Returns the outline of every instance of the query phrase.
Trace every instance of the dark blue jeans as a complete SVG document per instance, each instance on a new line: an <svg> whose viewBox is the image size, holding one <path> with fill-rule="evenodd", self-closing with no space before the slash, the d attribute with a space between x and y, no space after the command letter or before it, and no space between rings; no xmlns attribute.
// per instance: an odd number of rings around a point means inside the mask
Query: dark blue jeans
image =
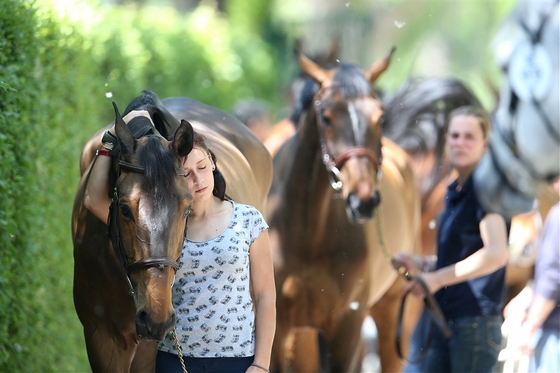
<svg viewBox="0 0 560 373"><path fill-rule="evenodd" d="M453 334L447 341L438 329L431 324L433 332L433 339L424 358L419 362L406 367L405 373L424 372L491 373L501 349L502 337L501 328L502 320L501 316L476 316L456 319L448 322ZM427 334L430 328L427 326L429 318L426 312L422 313L412 339L410 356L412 361L418 357L428 338Z"/></svg>
<svg viewBox="0 0 560 373"><path fill-rule="evenodd" d="M249 357L229 358L226 357L218 358L203 358L183 357L184 362L188 372L191 373L245 373L248 368L254 360L253 356ZM161 351L158 351L156 361L156 373L184 373L178 356L174 354Z"/></svg>

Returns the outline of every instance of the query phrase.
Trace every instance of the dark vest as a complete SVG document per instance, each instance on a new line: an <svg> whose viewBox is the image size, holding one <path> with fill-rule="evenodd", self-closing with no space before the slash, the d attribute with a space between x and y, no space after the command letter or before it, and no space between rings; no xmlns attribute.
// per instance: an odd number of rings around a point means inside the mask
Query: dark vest
<svg viewBox="0 0 560 373"><path fill-rule="evenodd" d="M438 254L437 269L454 264L466 258L483 247L483 242L480 234L479 225L486 213L475 196L472 175L458 192L456 179L448 188L445 203L445 209L441 216L438 234ZM448 321L456 318L488 315L501 315L505 293L505 267L490 274L461 283L440 289L435 296Z"/></svg>

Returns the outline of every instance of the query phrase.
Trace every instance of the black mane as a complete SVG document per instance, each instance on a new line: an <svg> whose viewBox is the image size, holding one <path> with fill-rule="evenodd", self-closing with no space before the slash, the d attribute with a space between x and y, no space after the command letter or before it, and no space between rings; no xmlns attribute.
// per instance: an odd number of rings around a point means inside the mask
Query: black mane
<svg viewBox="0 0 560 373"><path fill-rule="evenodd" d="M147 143L142 147L138 149L140 166L144 168L144 174L146 182L145 186L148 194L154 196L157 205L166 196L170 196L173 192L174 180L177 172L175 163L177 159L175 155L170 148L162 146L161 141L161 137L157 135L149 135L147 139Z"/></svg>
<svg viewBox="0 0 560 373"><path fill-rule="evenodd" d="M450 112L456 108L467 105L481 107L480 102L462 82L453 78L430 78L426 79L410 79L393 95L389 95L384 99L385 119L383 125L383 134L408 152L422 154L434 150L438 164L432 175L432 179L421 189L429 190L434 187L446 171L442 166L444 159L444 150L446 126Z"/></svg>
<svg viewBox="0 0 560 373"><path fill-rule="evenodd" d="M347 64L342 64L337 67L337 71L333 79L332 86L344 97L350 99L365 96L370 96L372 92L371 84L365 77L362 69L355 65Z"/></svg>

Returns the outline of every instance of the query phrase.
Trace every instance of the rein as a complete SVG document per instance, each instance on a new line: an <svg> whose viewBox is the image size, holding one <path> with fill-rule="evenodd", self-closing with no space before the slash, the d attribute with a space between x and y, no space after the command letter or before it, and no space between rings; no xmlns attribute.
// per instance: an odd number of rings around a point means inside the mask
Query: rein
<svg viewBox="0 0 560 373"><path fill-rule="evenodd" d="M108 234L124 271L125 276L129 286L129 291L130 295L134 296L135 292L129 276L131 272L141 269L155 267L162 269L167 266L173 268L176 272L179 267L178 261L167 257L154 257L142 259L129 263L123 248L118 221L119 200L117 187L115 187L110 208L108 227ZM117 179L119 178L122 170L143 174L145 169L141 166L119 160L119 169L117 173ZM177 170L177 175L184 176L184 169ZM185 226L185 236L187 231Z"/></svg>
<svg viewBox="0 0 560 373"><path fill-rule="evenodd" d="M426 310L431 320L440 330L445 338L449 338L452 334L442 311L434 296L429 290L423 280L418 276L411 276L405 268L401 266L396 270L408 281L414 280L421 285L425 293L424 304ZM403 323L404 309L406 298L409 292L403 295L399 309L395 342L395 347L400 358L410 363L417 363L423 359L431 343L433 336L433 331L430 327L430 335L425 347L423 348L423 352L416 361L411 361L405 357L401 346ZM387 248L383 232L383 216L380 206L376 212L376 226L379 239L383 253L394 268L392 257Z"/></svg>
<svg viewBox="0 0 560 373"><path fill-rule="evenodd" d="M321 159L326 168L331 186L336 191L340 191L343 186L340 170L346 162L352 158L367 158L371 161L377 172L376 178L378 182L381 176L381 158L368 149L367 148L358 146L348 149L336 157L333 157L330 152L326 138L325 131L326 125L321 114L321 108L322 106L321 97L325 92L327 87L323 87L318 91L314 106L320 142L321 153L322 153Z"/></svg>

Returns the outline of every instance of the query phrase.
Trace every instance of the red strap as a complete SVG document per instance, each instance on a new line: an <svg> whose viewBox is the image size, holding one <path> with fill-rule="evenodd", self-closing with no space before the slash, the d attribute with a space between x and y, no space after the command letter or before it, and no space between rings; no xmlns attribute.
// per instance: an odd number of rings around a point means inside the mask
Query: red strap
<svg viewBox="0 0 560 373"><path fill-rule="evenodd" d="M106 156L111 157L111 152L109 150L105 149L100 149L96 151L96 155L99 156Z"/></svg>

